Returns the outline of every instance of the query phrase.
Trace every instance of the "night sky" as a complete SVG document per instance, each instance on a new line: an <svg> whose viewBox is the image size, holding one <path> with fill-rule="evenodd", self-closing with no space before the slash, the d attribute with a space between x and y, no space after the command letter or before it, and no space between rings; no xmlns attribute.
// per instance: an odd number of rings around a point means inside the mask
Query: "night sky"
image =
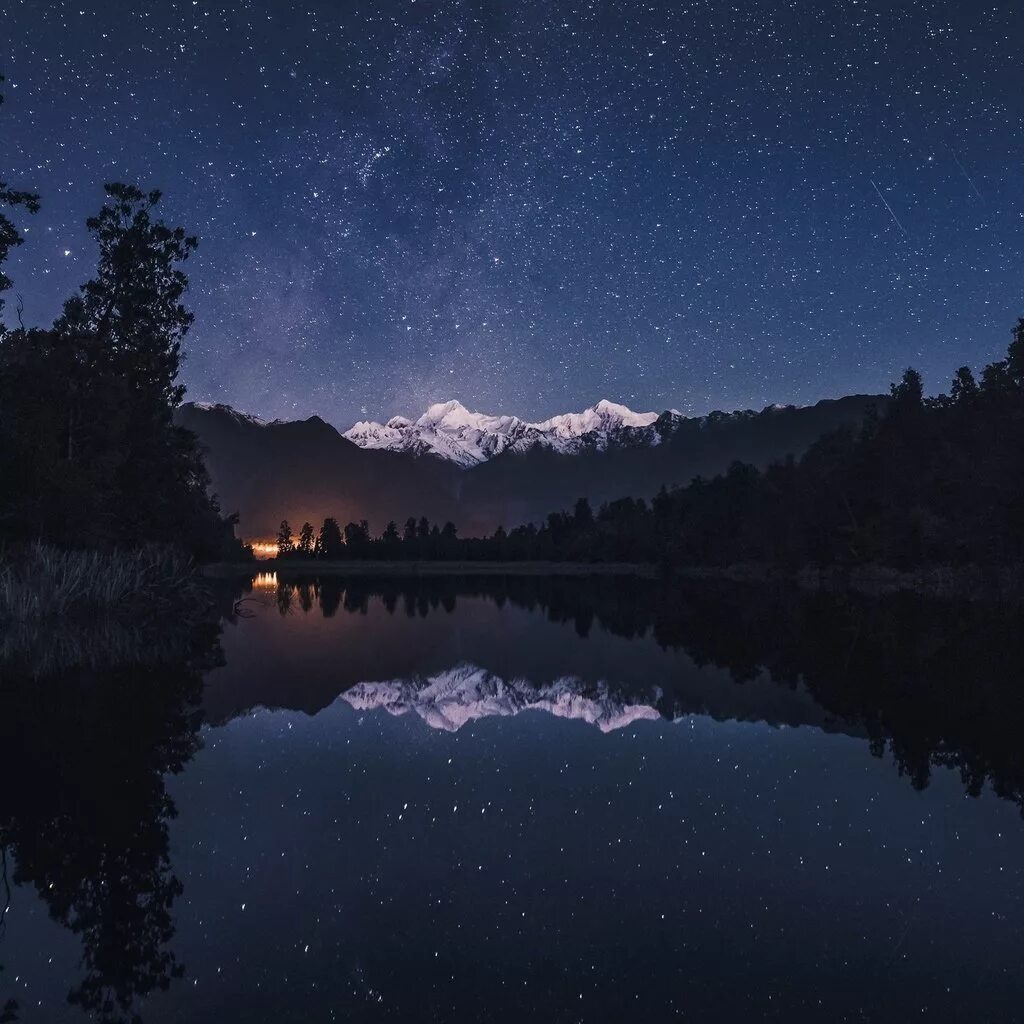
<svg viewBox="0 0 1024 1024"><path fill-rule="evenodd" d="M184 375L192 399L225 402L270 418L319 414L344 428L357 418L419 413L429 402L456 397L472 408L539 418L609 398L639 409L703 412L882 389L910 363L922 370L930 390L944 389L955 366L997 358L1024 306L1022 148L1024 11L1014 2L672 0L664 3L277 2L10 0L4 15L6 102L0 114L1 177L41 193L44 206L8 266L31 323L47 323L95 264L83 220L100 206L104 180L126 180L165 191L164 216L199 234L201 248L188 267L195 320Z"/></svg>

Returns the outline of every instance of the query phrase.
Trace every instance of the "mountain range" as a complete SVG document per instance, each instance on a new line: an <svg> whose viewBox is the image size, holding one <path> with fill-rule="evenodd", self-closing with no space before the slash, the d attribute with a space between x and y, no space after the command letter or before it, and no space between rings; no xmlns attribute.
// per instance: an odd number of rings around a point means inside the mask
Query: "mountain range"
<svg viewBox="0 0 1024 1024"><path fill-rule="evenodd" d="M248 539L273 537L283 517L296 526L306 520L317 524L330 514L343 522L367 518L376 533L391 519L401 523L411 516L454 522L465 537L542 519L548 512L569 508L583 495L595 506L625 496L651 498L662 485L687 484L694 476L715 476L737 460L763 467L773 461L799 455L820 436L839 427L859 425L871 409L884 410L886 396L854 395L802 407L772 405L760 411L718 412L691 418L674 411L638 413L604 399L580 413L567 413L539 422L472 412L455 400L433 405L415 420L395 416L386 423L360 422L343 433L317 416L300 421L265 421L222 405L187 403L177 410L177 422L196 433L204 447L213 487L225 511L240 514L240 535Z"/></svg>
<svg viewBox="0 0 1024 1024"><path fill-rule="evenodd" d="M538 446L564 454L574 454L586 448L605 449L624 430L650 430L659 418L658 413L636 413L624 406L603 399L584 412L562 414L541 422L526 422L515 416L495 416L470 411L456 400L432 405L415 421L397 415L384 424L366 421L357 423L342 435L363 448L400 451L415 455L430 455L467 467L478 465L505 451L523 452ZM652 432L646 438L646 443L657 443L658 436Z"/></svg>

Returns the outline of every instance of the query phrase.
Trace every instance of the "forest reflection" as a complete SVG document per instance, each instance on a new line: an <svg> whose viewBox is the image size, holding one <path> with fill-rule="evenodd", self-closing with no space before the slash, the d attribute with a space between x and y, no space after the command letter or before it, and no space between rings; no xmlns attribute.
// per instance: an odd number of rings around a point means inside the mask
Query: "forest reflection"
<svg viewBox="0 0 1024 1024"><path fill-rule="evenodd" d="M0 772L8 782L0 793L0 849L3 855L3 899L6 907L16 900L18 887L33 889L51 917L81 940L81 979L67 994L67 1001L102 1022L139 1022L139 1002L152 992L166 989L185 972L173 950L174 906L183 889L171 865L168 826L177 811L164 785L167 776L181 771L200 746L202 674L219 660L219 613L212 607L192 623L137 630L111 621L58 627L51 647L33 638L9 650L0 667L5 714L0 725ZM23 1020L18 997L9 997L0 1012L1 1021Z"/></svg>

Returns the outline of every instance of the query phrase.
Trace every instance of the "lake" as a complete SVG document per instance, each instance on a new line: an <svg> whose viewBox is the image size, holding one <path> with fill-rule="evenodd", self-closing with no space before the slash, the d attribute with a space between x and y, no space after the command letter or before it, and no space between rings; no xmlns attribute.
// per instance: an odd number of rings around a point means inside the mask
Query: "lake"
<svg viewBox="0 0 1024 1024"><path fill-rule="evenodd" d="M285 1021L1014 1021L1022 1018L1024 926L1024 662L1017 611L899 596L884 598L609 578L281 578L263 575L217 594L217 607L195 623L70 629L9 641L2 670L4 688L0 974L0 1020Z"/></svg>

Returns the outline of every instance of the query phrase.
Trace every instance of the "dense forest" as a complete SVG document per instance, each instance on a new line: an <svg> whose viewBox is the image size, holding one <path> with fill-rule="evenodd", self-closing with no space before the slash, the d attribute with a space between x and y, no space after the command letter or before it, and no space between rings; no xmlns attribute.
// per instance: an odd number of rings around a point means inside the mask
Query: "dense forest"
<svg viewBox="0 0 1024 1024"><path fill-rule="evenodd" d="M390 521L380 536L372 538L366 521L340 526L328 518L318 532L307 522L296 537L284 521L277 539L279 558L627 561L650 562L671 566L779 565L783 566L880 564L904 570L928 565L1003 564L1024 562L1024 318L1014 328L1006 358L986 366L978 380L967 366L957 370L949 393L926 399L920 374L910 368L892 388L885 414L871 415L859 429L845 428L822 437L801 457L772 465L764 471L738 462L715 479L694 479L688 486L663 490L650 502L626 497L595 509L582 497L571 511L552 512L543 523L501 528L487 538L460 538L452 522L441 526L413 516L401 527Z"/></svg>
<svg viewBox="0 0 1024 1024"><path fill-rule="evenodd" d="M170 227L154 216L161 194L114 182L105 186L106 204L85 223L99 250L96 274L68 299L58 320L49 328L25 327L20 296L15 330L0 325L0 532L2 542L37 540L70 547L106 548L155 542L177 544L202 557L227 557L241 550L208 490L209 482L195 436L171 422L185 389L177 381L183 341L194 319L182 301L188 282L181 266L198 245L181 227ZM1 269L11 251L25 240L7 215L0 213L0 294L13 286ZM35 214L40 208L39 196L0 184L0 206Z"/></svg>

